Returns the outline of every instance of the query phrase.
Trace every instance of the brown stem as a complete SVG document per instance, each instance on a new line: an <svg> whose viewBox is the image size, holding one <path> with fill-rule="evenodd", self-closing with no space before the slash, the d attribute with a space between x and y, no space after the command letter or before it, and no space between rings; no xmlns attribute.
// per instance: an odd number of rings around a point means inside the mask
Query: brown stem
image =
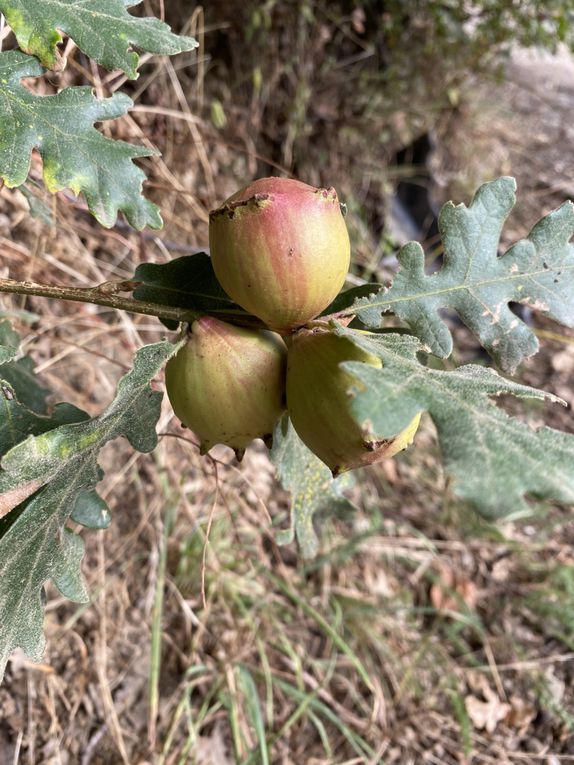
<svg viewBox="0 0 574 765"><path fill-rule="evenodd" d="M54 286L25 281L20 281L9 279L0 279L0 292L15 294L32 295L71 301L90 303L127 311L138 314L150 315L160 318L173 320L179 322L191 322L200 317L203 313L182 308L172 307L162 305L120 296L116 293L132 290L141 283L132 281L114 282L106 282L95 287L86 288Z"/></svg>

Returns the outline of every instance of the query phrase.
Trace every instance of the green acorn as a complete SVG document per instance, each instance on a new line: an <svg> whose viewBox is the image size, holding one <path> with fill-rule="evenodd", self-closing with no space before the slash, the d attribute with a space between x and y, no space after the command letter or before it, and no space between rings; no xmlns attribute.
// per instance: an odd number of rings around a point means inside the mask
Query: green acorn
<svg viewBox="0 0 574 765"><path fill-rule="evenodd" d="M382 367L381 359L356 346L352 341L328 331L316 330L302 330L289 341L287 365L287 407L293 426L302 440L332 471L335 476L345 471L375 463L394 455L411 444L419 424L420 415L416 416L403 431L391 438L375 439L369 432L364 432L351 415L349 391L362 385L353 375L341 368L341 362L356 361L378 368Z"/></svg>
<svg viewBox="0 0 574 765"><path fill-rule="evenodd" d="M209 238L211 256L216 276L227 293L243 308L261 319L269 327L285 334L320 314L338 294L344 284L350 262L350 246L349 237L336 192L333 188L319 189L294 180L279 178L263 178L250 184L232 196L219 208L210 213Z"/></svg>
<svg viewBox="0 0 574 765"><path fill-rule="evenodd" d="M248 443L257 438L270 439L276 422L284 410L286 347L280 336L272 332L238 327L205 315L193 323L188 341L168 363L166 369L166 386L168 395L176 416L200 438L202 454L220 442L233 448L240 460Z"/></svg>

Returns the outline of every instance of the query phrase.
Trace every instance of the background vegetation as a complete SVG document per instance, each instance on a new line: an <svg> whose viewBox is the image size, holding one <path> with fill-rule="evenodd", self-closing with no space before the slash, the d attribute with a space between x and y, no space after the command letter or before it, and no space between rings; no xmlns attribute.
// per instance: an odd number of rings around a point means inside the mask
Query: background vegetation
<svg viewBox="0 0 574 765"><path fill-rule="evenodd" d="M225 447L202 460L191 438L181 433L166 403L160 424L161 444L153 455L132 454L121 442L106 448L104 496L114 511L112 531L85 534L91 603L80 609L48 590L46 663L35 667L16 655L0 690L0 763L197 763L202 765L320 763L545 763L573 762L574 574L571 551L574 529L567 508L547 507L543 516L491 527L453 500L441 473L432 425L424 423L414 449L392 462L360 472L350 494L358 509L351 516L324 518L320 557L305 564L294 547L277 547L272 526L284 524L285 502L263 450L250 448L241 472ZM39 160L26 194L0 189L1 275L81 286L130 276L141 261L163 262L206 245L208 211L251 177L286 172L311 183L335 185L348 206L356 282L392 276L397 246L412 237L424 240L431 264L440 262L434 215L446 197L466 200L478 183L504 173L518 176L519 206L505 232L509 242L568 196L573 198L571 109L574 105L571 2L451 2L213 1L204 9L172 0L142 4L141 12L164 13L173 27L199 37L200 51L170 59L149 59L135 84L98 69L71 47L68 69L31 84L47 92L88 80L100 95L127 88L137 107L113 128L115 137L154 143L164 155L148 162L150 195L162 206L166 229L134 235L123 223L106 232L91 220L81 203L64 193L52 198L41 191ZM164 335L161 324L95 307L10 297L1 307L21 311L20 329L44 383L55 393L95 415L108 402L135 349ZM544 350L521 368L519 378L574 402L574 334L533 317ZM530 420L574 432L571 409L537 406L523 411ZM453 322L458 348L456 361L487 361L467 331ZM14 44L4 29L2 47Z"/></svg>

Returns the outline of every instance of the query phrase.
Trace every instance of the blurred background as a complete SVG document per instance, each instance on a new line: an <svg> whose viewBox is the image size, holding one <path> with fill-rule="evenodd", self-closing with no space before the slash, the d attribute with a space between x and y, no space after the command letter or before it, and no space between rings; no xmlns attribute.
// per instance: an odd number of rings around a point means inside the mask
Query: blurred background
<svg viewBox="0 0 574 765"><path fill-rule="evenodd" d="M160 445L152 455L133 454L123 441L108 445L100 460L107 473L100 490L115 516L108 532L86 532L85 573L92 601L78 608L48 586L45 662L34 666L17 653L0 688L0 765L232 764L317 765L574 763L574 523L567 507L547 505L525 522L487 524L449 493L431 421L424 421L413 448L395 460L358 472L349 495L357 509L347 516L320 518L321 551L316 560L304 561L295 546L277 547L276 530L287 526L287 503L262 444L251 446L240 469L225 446L202 458L165 403L160 424ZM334 185L346 205L353 250L352 283L391 280L399 246L414 238L424 242L430 268L441 266L436 217L446 199L469 202L478 185L505 173L518 178L518 203L503 234L502 251L574 192L574 9L572 1L456 0L213 0L204 7L182 0L146 0L133 13L162 15L176 30L197 36L199 50L170 59L146 57L137 82L99 69L68 43L68 69L27 84L40 93L89 82L100 96L125 90L136 102L128 117L100 128L110 136L157 146L163 156L145 161L148 195L161 206L166 225L161 232L134 233L121 221L108 232L90 218L83 202L64 192L53 198L43 191L38 157L25 192L0 189L0 276L82 286L131 277L139 262L163 262L206 246L208 211L256 176L289 175L315 185ZM166 335L159 322L88 305L3 297L1 308L21 311L17 326L43 383L53 391L53 401L68 400L96 415L110 400L137 347ZM518 371L518 380L549 390L574 405L574 333L524 310L543 348ZM536 402L515 410L531 422L574 432L572 410ZM468 331L451 319L457 350L441 367L489 362ZM15 46L8 30L3 30L3 49Z"/></svg>

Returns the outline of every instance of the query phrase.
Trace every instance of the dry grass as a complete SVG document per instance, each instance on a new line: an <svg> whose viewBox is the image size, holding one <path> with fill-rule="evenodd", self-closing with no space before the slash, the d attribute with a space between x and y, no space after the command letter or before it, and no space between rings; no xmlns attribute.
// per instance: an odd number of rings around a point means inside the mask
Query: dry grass
<svg viewBox="0 0 574 765"><path fill-rule="evenodd" d="M107 475L99 488L115 516L110 531L86 533L85 572L92 600L87 606L74 606L49 587L46 620L48 647L44 663L36 667L17 654L0 689L0 765L84 765L269 764L278 765L557 764L574 761L574 579L572 553L574 526L566 508L550 507L530 522L494 526L479 520L451 496L442 474L432 424L425 422L414 449L391 463L359 473L352 497L358 509L348 517L323 519L321 555L305 563L294 547L278 548L273 525L284 523L285 502L262 446L249 450L241 470L223 446L205 460L176 424L166 403L159 423L160 443L153 455L134 455L124 441L108 445L101 459ZM53 221L32 220L19 192L0 190L1 275L82 286L131 276L139 261L163 262L206 243L206 212L258 169L258 103L247 121L223 104L236 137L231 147L211 122L213 92L223 98L209 79L209 62L202 48L198 55L147 64L135 87L139 107L116 127L122 138L148 139L162 148L163 158L149 163L150 193L160 201L167 227L159 234L136 235L120 225L110 232L97 228L78 202L63 194L53 199L35 190ZM56 401L66 399L94 414L104 407L137 348L165 334L160 323L91 306L5 298L2 307L33 312L41 317L31 325L20 324L27 348ZM525 366L524 378L573 402L574 335L546 322L538 324L544 351ZM124 84L122 79L84 68L71 52L68 78L87 76L99 92L108 93ZM572 432L571 412L549 408L528 413ZM463 329L458 329L459 361L477 356L476 346ZM188 30L210 43L199 11L189 19ZM351 205L351 224L358 233L363 225L355 203Z"/></svg>

